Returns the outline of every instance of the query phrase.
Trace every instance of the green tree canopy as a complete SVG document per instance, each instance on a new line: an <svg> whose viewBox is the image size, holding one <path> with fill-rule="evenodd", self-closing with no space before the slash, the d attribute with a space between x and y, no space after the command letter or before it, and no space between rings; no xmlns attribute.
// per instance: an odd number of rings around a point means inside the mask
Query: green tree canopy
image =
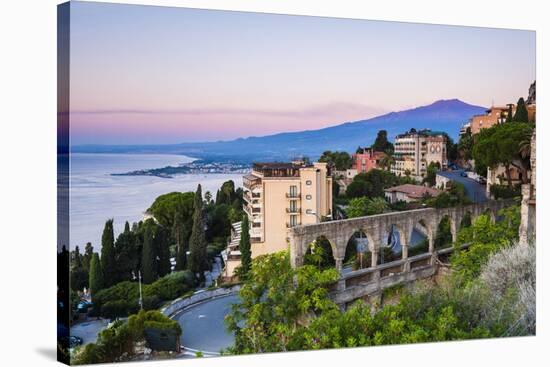
<svg viewBox="0 0 550 367"><path fill-rule="evenodd" d="M516 122L528 122L528 113L524 99L522 97L517 101L516 111L513 117L513 121Z"/></svg>
<svg viewBox="0 0 550 367"><path fill-rule="evenodd" d="M349 205L346 212L348 217L351 218L359 217L363 216L381 214L388 210L389 206L385 199L381 197L376 197L371 199L365 196L364 197L354 198L350 200Z"/></svg>
<svg viewBox="0 0 550 367"><path fill-rule="evenodd" d="M101 266L103 270L104 274L104 281L106 288L116 283L118 276L119 272L117 267L116 258L116 253L114 245L114 241L113 218L106 221L102 236L101 253Z"/></svg>
<svg viewBox="0 0 550 367"><path fill-rule="evenodd" d="M144 284L149 284L153 282L158 278L157 255L156 247L154 243L154 239L155 231L152 226L146 226L144 230L142 257L141 263L143 280Z"/></svg>
<svg viewBox="0 0 550 367"><path fill-rule="evenodd" d="M387 131L385 130L380 130L377 134L375 141L371 146L371 147L374 151L387 152L393 153L394 149L394 148L393 144L388 141L387 135Z"/></svg>
<svg viewBox="0 0 550 367"><path fill-rule="evenodd" d="M202 189L200 183L195 194L194 210L192 231L189 243L190 243L190 254L188 259L189 263L189 268L194 274L198 275L201 282L204 278L204 274L203 272L209 268L207 253L207 247L205 235L205 227L203 207L202 196Z"/></svg>
<svg viewBox="0 0 550 367"><path fill-rule="evenodd" d="M342 171L351 168L353 162L352 161L351 157L347 152L343 151L324 151L319 160L319 162L324 162L334 166L338 170Z"/></svg>
<svg viewBox="0 0 550 367"><path fill-rule="evenodd" d="M90 292L93 300L94 295L98 293L104 287L103 276L103 271L101 267L101 263L100 261L99 254L94 253L91 260L90 264L89 283Z"/></svg>
<svg viewBox="0 0 550 367"><path fill-rule="evenodd" d="M174 219L177 211L184 218L191 218L193 213L194 193L190 192L180 193L182 192L174 192L166 194L157 197L147 212L151 213L160 224L168 228L172 228L174 224Z"/></svg>
<svg viewBox="0 0 550 367"><path fill-rule="evenodd" d="M241 227L241 236L239 244L239 249L241 253L241 274L246 277L250 269L252 260L251 257L251 247L249 229L250 229L248 217L245 213L243 216Z"/></svg>
<svg viewBox="0 0 550 367"><path fill-rule="evenodd" d="M365 196L372 197L384 197L384 189L400 184L401 180L391 172L375 169L373 169L365 173L361 173L355 176L351 184L346 188L346 196L349 198L353 198Z"/></svg>
<svg viewBox="0 0 550 367"><path fill-rule="evenodd" d="M533 130L533 124L525 122L511 122L509 123L499 124L487 129L483 129L477 134L473 150L473 157L477 163L493 168L501 163L505 168L509 187L512 186L510 167L515 166L522 174L523 183L527 183L527 171L529 167L529 157L521 156L521 143L525 138L526 134L530 136Z"/></svg>

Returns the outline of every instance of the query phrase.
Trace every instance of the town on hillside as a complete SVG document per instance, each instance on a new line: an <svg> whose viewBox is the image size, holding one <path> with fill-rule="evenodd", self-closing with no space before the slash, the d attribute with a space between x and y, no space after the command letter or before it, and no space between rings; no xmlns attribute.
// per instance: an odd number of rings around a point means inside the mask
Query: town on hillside
<svg viewBox="0 0 550 367"><path fill-rule="evenodd" d="M124 231L115 237L112 218L106 221L99 252L88 242L81 253L79 246L58 253L58 263L70 270L70 286L62 283L59 290L69 287L69 306L59 303L58 312L69 321L71 334L61 339L62 350L75 364L205 356L403 343L407 342L529 335L535 334L534 257L536 189L536 94L533 82L526 97L505 106L492 106L483 114L472 116L461 128L459 141L455 143L447 133L414 127L390 139L386 130L379 131L373 145L357 147L356 151L325 151L315 162L304 156L285 162L254 162L242 175L242 187L227 179L216 192L204 191L199 183L195 192L170 192L157 197L138 223L125 223ZM407 327L397 333L389 328L389 316ZM500 290L513 288L518 295L511 298ZM448 287L432 280L448 278ZM357 324L350 329L348 316Z"/></svg>
<svg viewBox="0 0 550 367"><path fill-rule="evenodd" d="M379 131L374 143L368 147L358 147L355 152L324 152L317 162L311 162L306 158L299 158L287 163L254 163L251 172L243 177L243 196L252 257L278 252L287 248L289 228L349 218L429 207L446 207L523 196L528 197L530 215L534 217L534 157L529 149L534 149L534 135L536 116L536 81L528 88L528 96L505 106L491 106L484 114L474 115L460 128L460 140L455 144L447 133L414 128L398 135L390 142L385 130ZM226 249L222 254L225 265L222 276L227 280L234 280L241 265L241 252L239 248L242 231L242 221L232 223L232 236ZM532 218L527 236L533 236L534 226ZM499 126L511 128L500 132ZM500 133L505 139L497 142ZM516 125L509 122L525 122ZM524 184L528 191L523 193Z"/></svg>

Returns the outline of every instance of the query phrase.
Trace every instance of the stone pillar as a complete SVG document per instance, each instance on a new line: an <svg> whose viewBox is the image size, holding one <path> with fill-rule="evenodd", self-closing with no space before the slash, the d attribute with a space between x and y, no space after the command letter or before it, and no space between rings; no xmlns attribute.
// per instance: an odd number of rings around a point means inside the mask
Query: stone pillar
<svg viewBox="0 0 550 367"><path fill-rule="evenodd" d="M294 268L299 267L303 265L302 244L302 238L292 234L289 236L290 254L290 258L291 266Z"/></svg>
<svg viewBox="0 0 550 367"><path fill-rule="evenodd" d="M428 238L428 242L429 246L428 251L431 253L433 253L435 249L434 248L434 233L433 228L430 232L429 230Z"/></svg>
<svg viewBox="0 0 550 367"><path fill-rule="evenodd" d="M335 258L336 268L336 270L340 273L342 272L343 264L343 258L341 257L337 257L339 258Z"/></svg>
<svg viewBox="0 0 550 367"><path fill-rule="evenodd" d="M450 227L452 239L453 244L457 239L457 223L456 218L453 218L449 216L450 223Z"/></svg>
<svg viewBox="0 0 550 367"><path fill-rule="evenodd" d="M410 240L408 238L409 236L404 235L402 239L401 238L402 255L402 259L405 260L408 258L408 252L409 244ZM403 265L403 271L406 272L410 270L410 262L406 261Z"/></svg>
<svg viewBox="0 0 550 367"><path fill-rule="evenodd" d="M378 262L379 248L376 248L371 250L371 267L376 267Z"/></svg>
<svg viewBox="0 0 550 367"><path fill-rule="evenodd" d="M535 216L536 209L535 202L532 198L532 188L530 184L523 184L522 187L522 197L520 213L521 220L519 228L519 244L523 246L527 246L530 241L534 240L535 236Z"/></svg>

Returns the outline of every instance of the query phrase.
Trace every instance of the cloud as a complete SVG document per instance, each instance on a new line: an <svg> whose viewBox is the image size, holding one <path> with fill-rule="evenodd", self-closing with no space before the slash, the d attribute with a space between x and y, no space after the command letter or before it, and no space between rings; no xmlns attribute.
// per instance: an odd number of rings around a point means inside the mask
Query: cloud
<svg viewBox="0 0 550 367"><path fill-rule="evenodd" d="M325 120L328 118L340 119L342 123L350 116L357 116L357 118L369 118L387 112L385 109L361 104L334 102L310 107L303 109L281 109L281 110L269 109L223 108L225 107L211 108L167 109L137 109L133 108L111 109L79 109L71 110L71 115L123 115L127 116L132 115L177 115L182 117L211 116L242 116L278 118L305 118L310 119L316 117Z"/></svg>

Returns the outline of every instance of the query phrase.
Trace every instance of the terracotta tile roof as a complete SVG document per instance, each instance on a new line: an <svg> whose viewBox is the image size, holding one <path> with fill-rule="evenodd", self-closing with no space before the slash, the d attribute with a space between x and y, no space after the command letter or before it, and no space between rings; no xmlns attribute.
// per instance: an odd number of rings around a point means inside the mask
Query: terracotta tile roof
<svg viewBox="0 0 550 367"><path fill-rule="evenodd" d="M421 198L427 193L434 197L440 194L443 191L432 188L424 186L418 185L409 184L405 184L386 189L385 192L400 192L405 194L411 198Z"/></svg>

